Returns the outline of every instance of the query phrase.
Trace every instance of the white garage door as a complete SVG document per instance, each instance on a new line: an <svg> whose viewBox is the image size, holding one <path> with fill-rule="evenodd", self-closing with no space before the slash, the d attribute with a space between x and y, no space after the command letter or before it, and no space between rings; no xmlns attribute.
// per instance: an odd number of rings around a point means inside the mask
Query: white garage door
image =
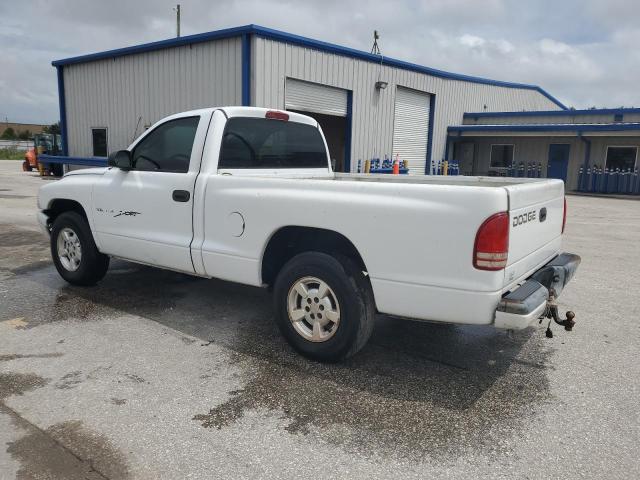
<svg viewBox="0 0 640 480"><path fill-rule="evenodd" d="M285 108L287 109L319 113L322 114L346 117L347 113L347 91L343 89L287 78L285 89Z"/></svg>
<svg viewBox="0 0 640 480"><path fill-rule="evenodd" d="M401 160L407 160L409 165L409 173L413 175L425 175L429 122L430 95L428 94L409 89L398 87L396 91L393 142L393 159L398 153Z"/></svg>

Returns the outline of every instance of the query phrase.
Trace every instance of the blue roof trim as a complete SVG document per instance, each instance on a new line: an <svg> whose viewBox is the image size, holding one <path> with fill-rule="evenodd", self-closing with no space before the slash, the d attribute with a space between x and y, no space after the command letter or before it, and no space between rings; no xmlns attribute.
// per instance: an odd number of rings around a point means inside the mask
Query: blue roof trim
<svg viewBox="0 0 640 480"><path fill-rule="evenodd" d="M606 108L604 109L591 109L571 110L557 111L559 110L545 111L528 111L490 112L468 112L464 113L464 118L483 118L516 117L543 116L571 116L594 115L636 114L640 113L640 108Z"/></svg>
<svg viewBox="0 0 640 480"><path fill-rule="evenodd" d="M241 96L242 106L251 106L251 40L248 34L242 34L242 50L241 57L242 55L241 63L242 65Z"/></svg>
<svg viewBox="0 0 640 480"><path fill-rule="evenodd" d="M380 64L381 56L342 46L252 24L243 26L164 40L155 42L58 60L51 63L55 66L69 65L151 51L231 37L253 34L263 37L323 51ZM463 81L509 88L527 89L537 91L564 110L568 109L561 102L540 87L534 85L502 81L448 72L387 57L382 57L385 65L418 72L445 79Z"/></svg>
<svg viewBox="0 0 640 480"><path fill-rule="evenodd" d="M562 124L512 125L474 125L452 126L448 126L448 133L456 132L539 132L562 131L590 132L605 131L640 131L640 123L623 123L619 124Z"/></svg>
<svg viewBox="0 0 640 480"><path fill-rule="evenodd" d="M87 166L107 167L107 158L103 157L80 157L60 156L42 155L38 155L38 161L43 163L54 164L69 164Z"/></svg>

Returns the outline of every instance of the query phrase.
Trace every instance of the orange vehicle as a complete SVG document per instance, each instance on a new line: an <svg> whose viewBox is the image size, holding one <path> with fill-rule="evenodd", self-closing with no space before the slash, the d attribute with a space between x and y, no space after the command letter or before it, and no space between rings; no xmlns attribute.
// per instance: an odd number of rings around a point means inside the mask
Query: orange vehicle
<svg viewBox="0 0 640 480"><path fill-rule="evenodd" d="M27 151L25 155L25 160L22 165L23 171L31 171L35 169L39 171L40 175L54 175L58 176L62 175L62 165L56 164L43 164L38 161L38 155L44 154L51 155L61 155L61 135L43 133L34 135L34 146Z"/></svg>

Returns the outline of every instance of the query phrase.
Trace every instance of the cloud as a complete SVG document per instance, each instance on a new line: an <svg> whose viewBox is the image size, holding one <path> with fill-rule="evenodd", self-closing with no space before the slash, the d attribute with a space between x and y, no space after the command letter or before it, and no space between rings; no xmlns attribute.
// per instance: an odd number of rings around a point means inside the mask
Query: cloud
<svg viewBox="0 0 640 480"><path fill-rule="evenodd" d="M0 40L3 62L0 72L0 117L17 121L50 122L58 119L56 75L50 60L167 38L175 36L175 2L182 4L182 31L184 35L251 23L259 24L368 51L371 46L373 29L381 33L380 46L385 55L449 71L510 81L538 84L566 103L574 107L640 105L640 90L636 85L640 70L640 52L633 47L640 42L640 3L621 0L579 0L523 2L515 0L425 0L368 1L316 0L303 2L290 0L140 0L135 1L37 0L29 2L0 2Z"/></svg>

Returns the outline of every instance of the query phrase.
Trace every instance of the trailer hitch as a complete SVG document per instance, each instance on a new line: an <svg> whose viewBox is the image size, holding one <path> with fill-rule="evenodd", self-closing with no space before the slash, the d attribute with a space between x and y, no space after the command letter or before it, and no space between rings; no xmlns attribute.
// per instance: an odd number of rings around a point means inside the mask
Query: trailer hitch
<svg viewBox="0 0 640 480"><path fill-rule="evenodd" d="M556 296L553 287L549 291L549 298L546 310L539 322L540 324L544 318L550 319L545 333L548 338L553 338L553 333L550 328L551 318L557 324L563 326L566 331L571 331L575 325L575 313L572 311L567 311L565 315L565 319L561 320L558 311L558 307L555 301Z"/></svg>

